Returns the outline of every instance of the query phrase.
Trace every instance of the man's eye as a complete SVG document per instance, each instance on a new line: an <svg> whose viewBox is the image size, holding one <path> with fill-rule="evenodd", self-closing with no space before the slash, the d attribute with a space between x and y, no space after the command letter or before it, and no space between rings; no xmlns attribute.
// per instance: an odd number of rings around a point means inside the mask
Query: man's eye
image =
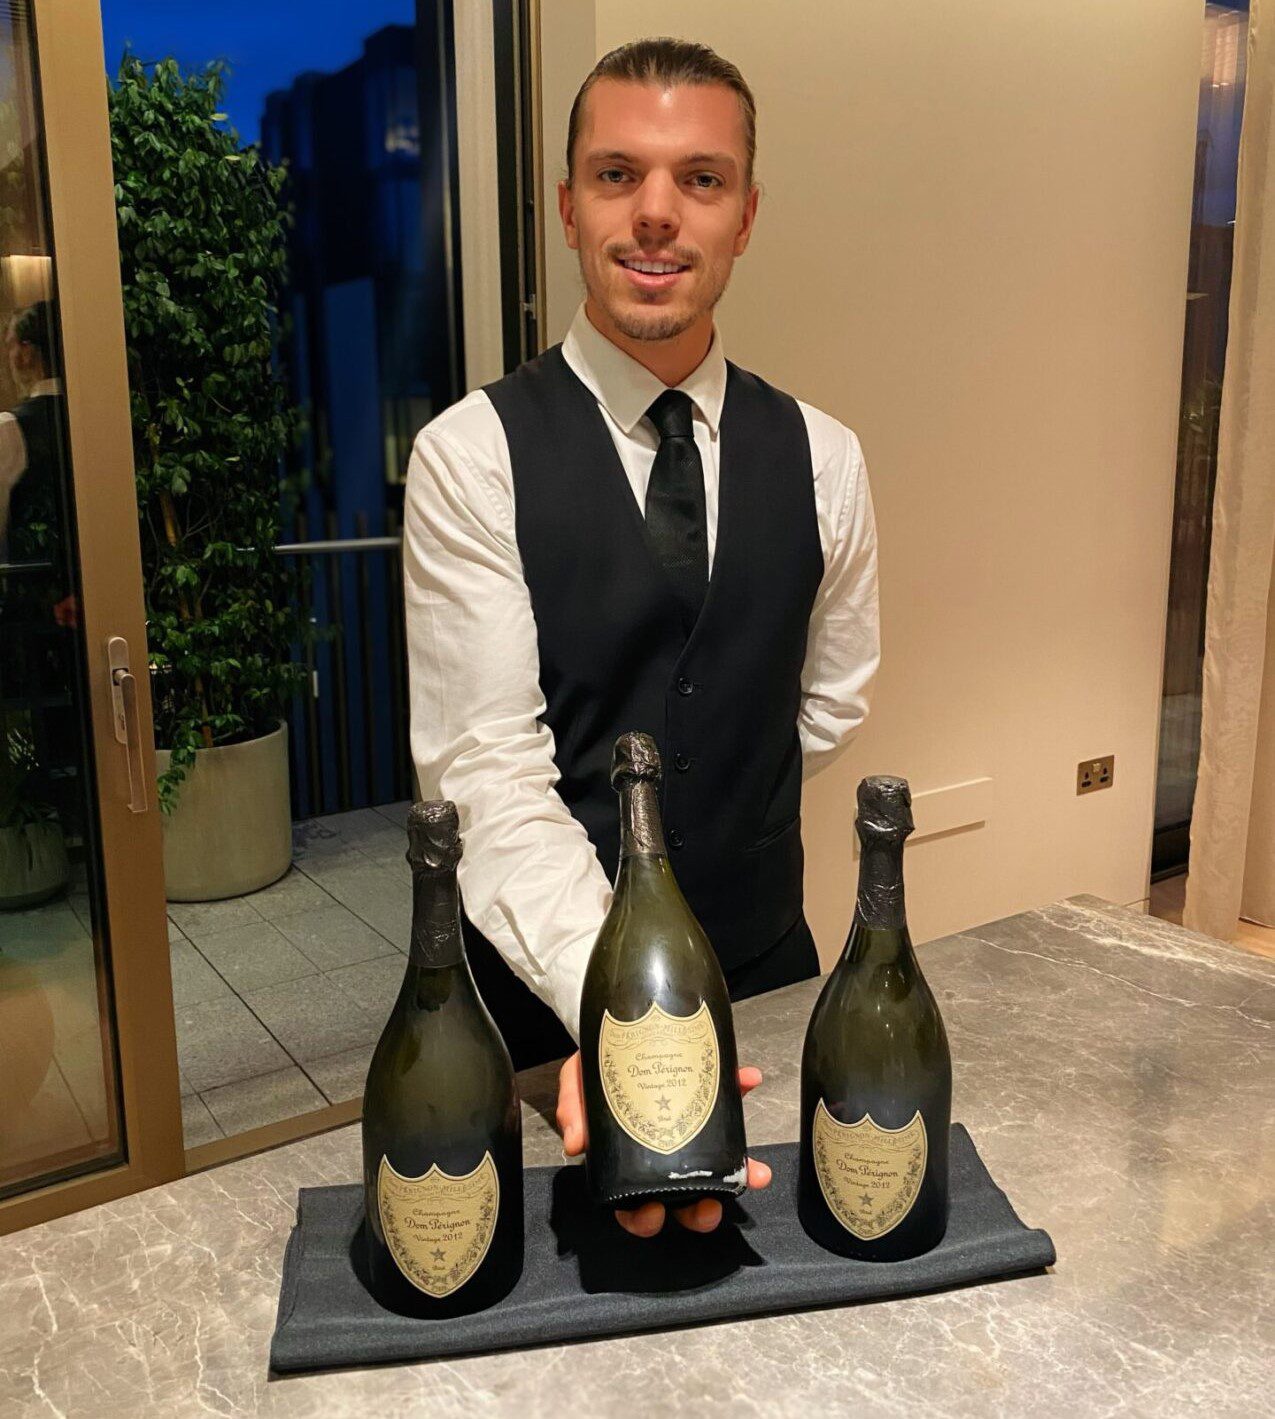
<svg viewBox="0 0 1275 1419"><path fill-rule="evenodd" d="M600 179L606 182L609 174L616 174L621 178L625 175L622 170L613 168L600 171L598 175Z"/></svg>
<svg viewBox="0 0 1275 1419"><path fill-rule="evenodd" d="M701 178L707 178L710 184L720 186L722 180L714 174L708 173L700 173L695 175L696 182Z"/></svg>

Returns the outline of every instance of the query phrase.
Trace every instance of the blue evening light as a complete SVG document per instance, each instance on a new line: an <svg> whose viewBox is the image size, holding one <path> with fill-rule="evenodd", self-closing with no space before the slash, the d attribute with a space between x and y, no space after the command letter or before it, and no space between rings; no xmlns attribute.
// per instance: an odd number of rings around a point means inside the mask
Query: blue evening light
<svg viewBox="0 0 1275 1419"><path fill-rule="evenodd" d="M224 58L231 66L223 103L231 125L245 142L257 142L266 94L289 86L296 76L307 71L333 72L359 57L365 37L388 23L415 24L415 0L364 0L356 5L344 0L223 0L215 5L169 0L103 0L102 9L106 68L113 78L127 46L145 62L174 56L184 69L201 66L211 59Z"/></svg>

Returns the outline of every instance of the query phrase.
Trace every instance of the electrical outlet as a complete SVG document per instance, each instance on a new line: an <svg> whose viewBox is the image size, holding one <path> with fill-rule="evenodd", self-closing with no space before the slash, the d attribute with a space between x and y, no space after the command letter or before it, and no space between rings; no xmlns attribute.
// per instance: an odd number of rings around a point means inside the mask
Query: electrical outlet
<svg viewBox="0 0 1275 1419"><path fill-rule="evenodd" d="M1078 765L1077 776L1077 795L1084 794L1108 788L1112 785L1114 777L1114 755L1109 755L1101 758L1083 761Z"/></svg>

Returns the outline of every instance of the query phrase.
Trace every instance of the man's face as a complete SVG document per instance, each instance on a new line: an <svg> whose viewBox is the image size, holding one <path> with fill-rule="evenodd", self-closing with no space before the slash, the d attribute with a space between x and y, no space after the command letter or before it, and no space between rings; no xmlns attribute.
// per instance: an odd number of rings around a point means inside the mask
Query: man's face
<svg viewBox="0 0 1275 1419"><path fill-rule="evenodd" d="M11 373L16 383L25 383L29 375L31 347L18 339L11 321L5 327L5 349Z"/></svg>
<svg viewBox="0 0 1275 1419"><path fill-rule="evenodd" d="M710 312L726 289L734 259L746 249L757 207L758 189L744 190L746 155L742 116L737 95L725 85L684 85L668 88L602 79L588 92L576 145L572 188L559 182L560 210L569 247L577 250L588 296L619 332L632 339L657 341L674 338ZM676 263L677 274L648 276L623 265L632 260Z"/></svg>

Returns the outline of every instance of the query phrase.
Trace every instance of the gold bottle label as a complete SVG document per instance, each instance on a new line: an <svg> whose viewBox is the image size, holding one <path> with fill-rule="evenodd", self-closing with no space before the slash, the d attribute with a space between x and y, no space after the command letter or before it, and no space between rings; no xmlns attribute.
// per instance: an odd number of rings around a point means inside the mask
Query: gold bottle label
<svg viewBox="0 0 1275 1419"><path fill-rule="evenodd" d="M623 1023L605 1010L598 1044L600 1073L608 1108L625 1132L641 1145L661 1154L670 1154L685 1146L701 1131L710 1116L717 1098L720 1066L717 1036L707 1005L702 1001L697 1011L687 1017L672 1016L654 1002L639 1020Z"/></svg>
<svg viewBox="0 0 1275 1419"><path fill-rule="evenodd" d="M448 1296L468 1281L486 1256L493 1235L499 1207L499 1178L489 1151L474 1170L463 1176L452 1176L433 1165L420 1177L407 1177L397 1172L383 1155L377 1178L378 1204L383 1237L399 1269L414 1287L437 1299Z"/></svg>
<svg viewBox="0 0 1275 1419"><path fill-rule="evenodd" d="M813 1127L813 1153L815 1169L823 1196L834 1216L854 1237L867 1241L880 1238L902 1222L916 1201L924 1175L928 1148L924 1122L918 1109L909 1123L898 1129L881 1128L866 1114L855 1124L843 1124L834 1118L821 1098L816 1108Z"/></svg>

